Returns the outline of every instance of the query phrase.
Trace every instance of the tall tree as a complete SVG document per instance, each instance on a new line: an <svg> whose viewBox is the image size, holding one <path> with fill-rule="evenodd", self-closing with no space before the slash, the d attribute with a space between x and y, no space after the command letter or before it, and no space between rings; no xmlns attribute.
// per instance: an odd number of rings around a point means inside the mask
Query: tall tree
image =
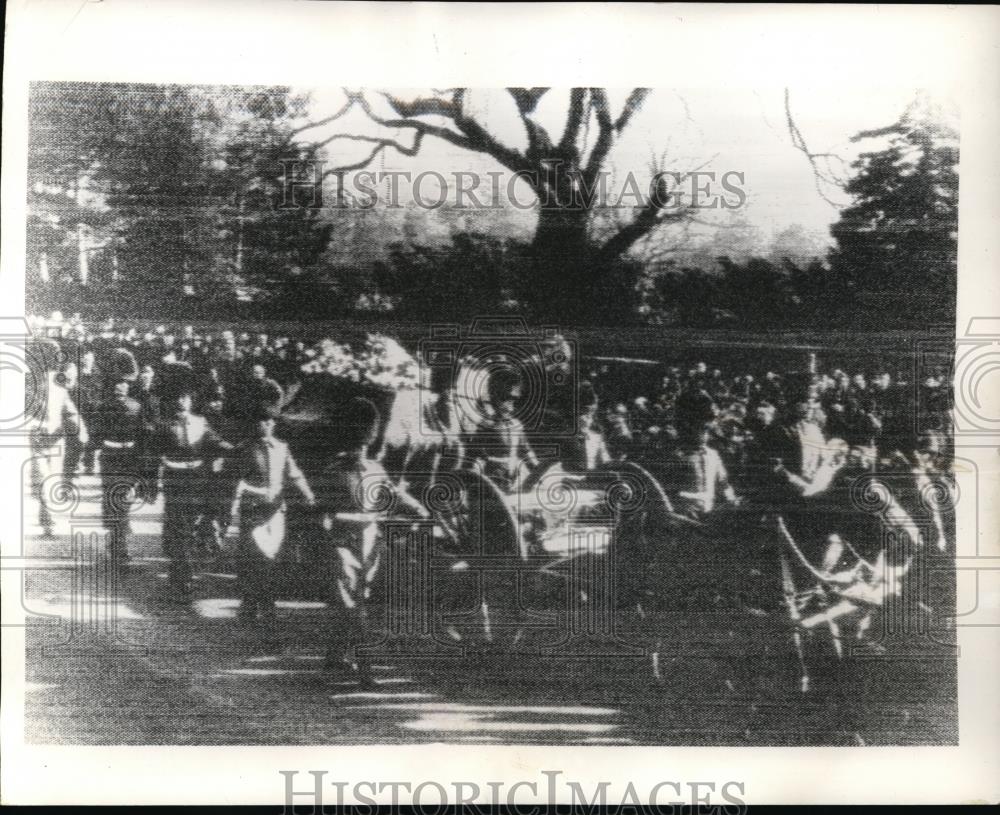
<svg viewBox="0 0 1000 815"><path fill-rule="evenodd" d="M853 197L853 204L844 209L838 222L830 230L837 243L829 256L833 273L849 292L889 292L904 300L911 295L930 295L921 299L946 321L955 301L957 272L958 134L938 108L921 95L891 126L856 134L854 141L881 140L885 146L861 154L853 166L854 173L844 189Z"/></svg>
<svg viewBox="0 0 1000 815"><path fill-rule="evenodd" d="M489 156L502 168L524 180L538 199L538 219L530 249L530 290L537 308L548 309L546 316L565 316L569 305L578 320L591 320L605 317L609 294L616 299L633 298L637 272L622 257L636 241L665 223L681 220L686 216L672 201L669 177L655 177L645 200L634 208L633 217L609 236L597 240L589 227L601 197L602 175L607 172L610 153L651 92L645 88L632 88L618 107L613 106L606 88L574 88L568 91L561 129L550 132L536 113L549 88L507 88L504 102L521 126L523 147L512 147L476 105L468 88L451 88L409 98L389 92L371 93L345 90L346 100L342 108L316 124L326 125L358 109L383 132L395 131L394 136L354 132L336 133L320 142L349 141L370 144L370 152L360 160L331 168L327 173L342 173L366 167L388 148L410 157L419 153L425 136L442 140L452 146Z"/></svg>
<svg viewBox="0 0 1000 815"><path fill-rule="evenodd" d="M220 122L208 99L196 88L177 86L127 85L105 91L110 93L100 114L105 126L100 132L96 175L106 186L106 204L118 214L121 262L126 274L126 286L137 302L159 300L178 302L181 294L195 295L195 281L213 268L213 259L223 248L214 227L220 202L212 193L212 131Z"/></svg>
<svg viewBox="0 0 1000 815"><path fill-rule="evenodd" d="M217 268L231 274L231 282L259 301L277 301L281 307L292 307L299 294L295 287L301 273L314 265L328 245L334 228L317 208L284 206L285 175L297 163L314 159L314 147L296 141L292 123L303 115L309 97L280 88L228 88L211 94L220 123L213 136L214 197L221 203L216 215L218 235L226 241L229 250L217 260Z"/></svg>
<svg viewBox="0 0 1000 815"><path fill-rule="evenodd" d="M29 242L35 264L48 251L64 250L77 223L101 227L104 246L110 250L116 280L103 282L122 307L136 309L155 302L158 308L231 305L237 294L279 296L292 288L282 285L293 272L316 262L329 240L331 228L314 209L281 209L285 161L312 157L311 148L296 140L293 124L307 100L283 88L254 88L82 83L42 83L33 87L29 168L37 182L30 190Z"/></svg>
<svg viewBox="0 0 1000 815"><path fill-rule="evenodd" d="M94 120L94 99L75 91L86 86L70 83L32 83L29 101L30 138L28 158L27 217L27 249L28 279L33 283L28 296L35 300L45 286L60 290L81 281L86 282L89 274L89 250L107 240L114 217L102 203L100 184L94 177L98 159L96 150L100 123Z"/></svg>

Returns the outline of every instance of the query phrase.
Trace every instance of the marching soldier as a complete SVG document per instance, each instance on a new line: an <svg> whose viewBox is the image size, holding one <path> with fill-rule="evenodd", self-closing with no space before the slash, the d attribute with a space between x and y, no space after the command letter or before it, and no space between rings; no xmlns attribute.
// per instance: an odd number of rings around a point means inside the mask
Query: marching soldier
<svg viewBox="0 0 1000 815"><path fill-rule="evenodd" d="M164 396L173 404L173 415L158 428L153 446L160 458L164 499L163 534L164 553L170 559L169 574L170 587L176 599L186 601L190 598L192 573L188 558L189 548L196 536L198 523L203 513L206 488L214 461L234 447L215 433L204 417L192 413L193 394L195 385L191 377L180 371Z"/></svg>
<svg viewBox="0 0 1000 815"><path fill-rule="evenodd" d="M126 567L129 559L128 538L130 531L129 513L130 505L141 492L140 450L144 428L141 405L129 395L129 383L123 380L115 384L112 397L100 405L95 415L94 441L101 454L102 515L105 527L109 534L108 550L114 564L121 568Z"/></svg>
<svg viewBox="0 0 1000 815"><path fill-rule="evenodd" d="M79 346L80 364L70 363L65 366L59 381L67 389L85 424L89 428L93 423L95 412L105 395L102 391L103 385L103 376L96 364L96 356L92 349ZM74 481L78 469L82 463L84 474L92 475L94 471L96 449L92 439L85 441L74 437L67 440L64 462L65 473L68 481Z"/></svg>
<svg viewBox="0 0 1000 815"><path fill-rule="evenodd" d="M263 364L257 362L252 365L250 373L250 380L247 386L247 398L254 404L265 404L276 408L280 407L284 397L284 390L278 382L269 376L267 370Z"/></svg>
<svg viewBox="0 0 1000 815"><path fill-rule="evenodd" d="M48 504L51 496L57 493L56 485L45 485L54 474L65 479L64 466L65 443L76 436L79 444L88 444L88 433L68 390L59 383L58 364L60 354L58 345L52 340L41 340L34 344L41 360L47 389L40 397L43 403L37 415L33 416L29 429L29 438L32 455L32 470L35 494L39 504L38 518L44 537L51 538L53 534L53 521Z"/></svg>
<svg viewBox="0 0 1000 815"><path fill-rule="evenodd" d="M84 450L89 444L89 440L82 438L78 433L71 433L65 437L62 460L62 470L67 484L72 484L75 480L78 467L83 457ZM84 412L80 410L79 386L79 368L75 362L68 362L62 366L55 379L55 384L64 389L84 424L88 424L84 418Z"/></svg>
<svg viewBox="0 0 1000 815"><path fill-rule="evenodd" d="M82 353L77 386L77 405L88 427L93 421L95 412L106 396L108 383L105 379L104 372L98 367L94 351L89 348ZM82 446L81 455L84 474L90 475L94 474L97 448L92 437L90 443Z"/></svg>
<svg viewBox="0 0 1000 815"><path fill-rule="evenodd" d="M344 670L354 674L364 686L373 684L368 663L356 650L368 632L367 606L374 582L380 570L385 543L377 520L395 503L397 508L426 518L429 514L418 502L394 485L384 468L366 454L376 435L380 420L378 411L373 402L357 397L349 402L340 423L350 449L337 457L323 473L318 485L319 503L330 547L335 553L332 581L334 585L331 606L334 616L326 658L326 668L331 671Z"/></svg>
<svg viewBox="0 0 1000 815"><path fill-rule="evenodd" d="M151 365L144 365L136 373L131 382L130 396L139 403L144 427L143 445L139 455L140 467L143 480L144 496L149 503L154 503L157 495L157 483L160 465L155 451L150 448L161 421L161 399L156 375Z"/></svg>
<svg viewBox="0 0 1000 815"><path fill-rule="evenodd" d="M563 467L566 471L579 473L593 470L611 462L611 457L598 425L598 398L592 385L585 380L578 389L577 434L564 445L565 451L562 461Z"/></svg>
<svg viewBox="0 0 1000 815"><path fill-rule="evenodd" d="M226 459L222 463L221 469L213 474L209 491L204 508L205 515L202 525L202 539L207 542L211 550L216 552L221 551L222 543L231 520L232 496L239 480L238 461ZM216 433L228 441L236 443L247 436L247 428L241 429L236 422L226 411L224 388L220 384L209 386L208 392L204 395L201 413Z"/></svg>
<svg viewBox="0 0 1000 815"><path fill-rule="evenodd" d="M274 437L276 410L273 406L260 405L254 413L257 438L244 447L233 507L233 515L240 515L239 582L241 601L239 617L242 621L252 622L258 619L271 626L275 620L275 571L277 558L284 542L286 506L284 496L285 482L291 482L302 495L308 507L315 504L313 493L285 443Z"/></svg>

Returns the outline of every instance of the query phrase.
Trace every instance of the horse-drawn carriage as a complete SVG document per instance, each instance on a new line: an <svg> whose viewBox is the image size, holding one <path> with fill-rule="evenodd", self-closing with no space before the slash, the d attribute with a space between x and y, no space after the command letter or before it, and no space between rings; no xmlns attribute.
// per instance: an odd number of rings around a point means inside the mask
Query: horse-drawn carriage
<svg viewBox="0 0 1000 815"><path fill-rule="evenodd" d="M385 564L373 593L373 604L391 615L402 605L430 620L422 635L469 651L554 648L565 638L574 610L581 613L600 602L618 609L636 605L644 591L651 591L657 570L668 566L657 557L656 544L671 522L672 509L660 483L643 467L626 461L584 474L567 473L556 462L541 466L516 489L508 491L471 460L450 460L446 452L429 460L424 471L407 471L408 504L376 482L362 507L343 507L333 519L363 529L376 529L386 542ZM310 480L321 481L324 469L341 450L337 417L345 401L360 394L377 401L384 416L392 412L392 396L321 378L307 379L283 416L281 435L288 439L299 464ZM290 514L287 586L312 596L327 594L328 559L314 513L304 509ZM415 571L425 579L399 587ZM606 621L610 631L618 619L611 613ZM426 511L414 514L414 502Z"/></svg>
<svg viewBox="0 0 1000 815"><path fill-rule="evenodd" d="M385 561L371 598L399 647L417 655L457 649L468 654L525 652L554 654L592 646L655 653L672 632L655 630L680 606L695 614L718 612L720 604L784 646L790 662L798 656L803 691L809 688L810 663L815 653L841 658L848 640L861 641L886 602L902 593L913 549L923 544L914 538L910 557L892 560L874 553L890 530L906 527L905 512L867 505L860 491L868 476L856 472L826 504L811 503L786 516L780 508L747 505L702 522L676 512L661 479L634 461L613 461L584 472L568 471L557 463L536 467L509 490L472 461L450 461L446 452L407 486L426 517L415 516L392 493L374 497L363 512L345 508L336 519L382 536L386 543ZM337 450L337 405L359 391L321 379L309 381L286 413L283 430L307 475L317 475ZM308 512L291 529L288 549L302 591L329 595L324 562L330 558ZM385 415L391 411L391 394L371 392ZM810 516L812 529L803 534L795 521ZM842 526L838 519L859 515L864 523ZM812 534L826 523L823 535Z"/></svg>

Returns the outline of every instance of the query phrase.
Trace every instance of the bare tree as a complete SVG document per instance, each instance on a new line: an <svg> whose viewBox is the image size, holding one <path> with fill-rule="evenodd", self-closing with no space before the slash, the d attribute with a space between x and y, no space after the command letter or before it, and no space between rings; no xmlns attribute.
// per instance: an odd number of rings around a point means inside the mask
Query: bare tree
<svg viewBox="0 0 1000 815"><path fill-rule="evenodd" d="M418 153L426 136L440 139L457 147L488 156L527 183L538 199L538 220L530 251L536 263L531 284L545 297L594 285L606 267L663 224L683 221L688 214L671 200L668 178L654 175L648 195L612 233L597 240L589 228L595 210L601 202L602 177L612 150L651 92L646 88L632 88L619 109L613 111L607 90L600 88L571 88L561 132L551 134L535 115L540 100L549 92L549 88L506 88L524 131L524 148L510 147L484 125L471 108L469 89L448 87L409 100L389 92L345 90L346 103L331 116L299 129L328 124L359 108L372 123L396 134L383 136L339 131L323 139L321 146L340 140L371 145L367 154L358 161L332 167L325 174L340 174L364 168L388 149L410 157Z"/></svg>

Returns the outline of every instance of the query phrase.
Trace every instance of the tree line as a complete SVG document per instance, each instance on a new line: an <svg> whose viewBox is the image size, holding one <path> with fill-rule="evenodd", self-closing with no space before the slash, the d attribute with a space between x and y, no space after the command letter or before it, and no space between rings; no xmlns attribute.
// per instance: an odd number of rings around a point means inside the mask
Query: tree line
<svg viewBox="0 0 1000 815"><path fill-rule="evenodd" d="M376 127L414 135L408 144L389 137L340 134L321 143L310 139L309 98L288 88L69 83L35 83L30 100L28 223L29 307L95 314L296 318L354 316L375 312L412 320L463 320L474 314L506 312L562 322L772 328L803 325L875 327L953 321L956 272L958 136L923 105L915 102L894 123L854 136L872 148L859 154L844 188L851 201L831 228L833 249L816 257L710 255L673 261L642 249L669 244L685 211L639 211L609 229L587 202L574 199L573 171L588 177L602 169L613 144L640 109L649 91L634 89L617 111L601 88L568 91L567 120L559 136L550 136L532 114L547 89L508 89L511 108L529 136L523 152L503 145L475 119L461 88L407 100L354 93L329 121L359 107ZM554 157L561 161L560 195L546 194L532 235L524 238L454 222L443 240L430 240L408 211L401 227L357 214L282 205L287 162L341 157L338 138L375 145L361 167L388 148L415 154L424 138L438 138L520 169L549 167ZM589 121L599 143L584 146Z"/></svg>

